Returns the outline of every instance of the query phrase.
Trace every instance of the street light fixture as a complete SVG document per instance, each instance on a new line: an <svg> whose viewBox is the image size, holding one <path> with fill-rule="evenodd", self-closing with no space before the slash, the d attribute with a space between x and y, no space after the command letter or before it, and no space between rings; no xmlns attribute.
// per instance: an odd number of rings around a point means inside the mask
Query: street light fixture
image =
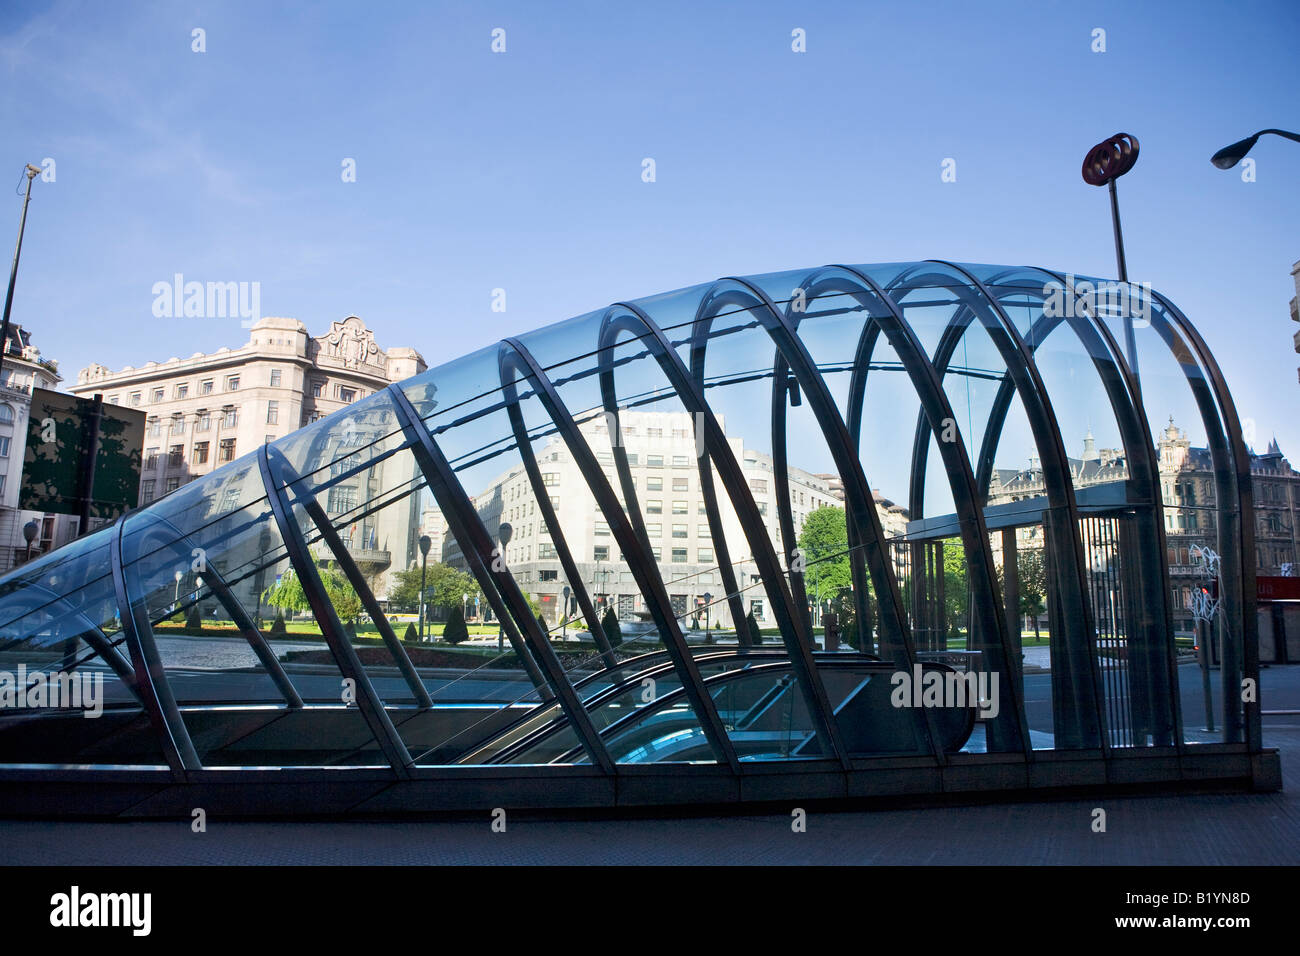
<svg viewBox="0 0 1300 956"><path fill-rule="evenodd" d="M513 529L510 523L503 522L499 525L498 534L500 545L499 556L504 565L504 559L505 551L513 535ZM503 622L498 618L498 653L503 652L504 637L503 626Z"/></svg>
<svg viewBox="0 0 1300 956"><path fill-rule="evenodd" d="M567 624L571 591L570 587L567 585L562 588L563 604L561 611L562 625L562 643L567 642Z"/></svg>
<svg viewBox="0 0 1300 956"><path fill-rule="evenodd" d="M1230 169L1237 165L1253 147L1258 140L1260 136L1267 134L1277 135L1300 143L1300 134L1276 129L1265 129L1219 150L1211 158L1212 165L1224 170Z"/></svg>
<svg viewBox="0 0 1300 956"><path fill-rule="evenodd" d="M177 608L179 604L179 587L184 575L181 570L174 571L175 588L173 608Z"/></svg>
<svg viewBox="0 0 1300 956"><path fill-rule="evenodd" d="M39 532L39 528L35 520L29 520L23 527L22 531L26 544L26 551L25 562L30 561L32 545Z"/></svg>
<svg viewBox="0 0 1300 956"><path fill-rule="evenodd" d="M712 596L710 592L705 592L702 596L704 601L705 629L705 642L709 640L710 633L709 630L709 613Z"/></svg>
<svg viewBox="0 0 1300 956"><path fill-rule="evenodd" d="M419 595L419 641L423 642L425 638L425 611L427 559L431 546L431 538L426 535L421 535L418 542L422 558L421 575L421 585Z"/></svg>

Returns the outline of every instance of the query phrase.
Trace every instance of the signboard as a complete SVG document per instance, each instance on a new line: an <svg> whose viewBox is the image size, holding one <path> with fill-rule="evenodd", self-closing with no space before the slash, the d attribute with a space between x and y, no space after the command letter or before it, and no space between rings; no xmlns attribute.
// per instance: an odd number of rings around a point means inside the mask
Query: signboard
<svg viewBox="0 0 1300 956"><path fill-rule="evenodd" d="M1257 599L1263 601L1300 600L1300 577L1262 576L1257 576Z"/></svg>
<svg viewBox="0 0 1300 956"><path fill-rule="evenodd" d="M138 503L146 413L45 389L34 388L29 415L19 505L23 509L113 520ZM93 471L88 467L93 458Z"/></svg>

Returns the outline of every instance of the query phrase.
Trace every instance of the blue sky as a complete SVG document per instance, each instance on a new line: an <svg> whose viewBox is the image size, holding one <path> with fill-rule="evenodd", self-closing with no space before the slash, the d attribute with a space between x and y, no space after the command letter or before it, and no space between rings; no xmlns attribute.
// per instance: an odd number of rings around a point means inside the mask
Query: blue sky
<svg viewBox="0 0 1300 956"><path fill-rule="evenodd" d="M360 314L384 345L415 345L433 366L501 338L622 300L731 275L823 264L930 258L1037 265L1111 277L1115 272L1107 196L1078 175L1087 148L1121 129L1141 137L1141 160L1119 183L1130 274L1170 296L1205 333L1262 445L1273 434L1300 460L1290 268L1300 255L1300 145L1268 137L1255 148L1256 182L1208 163L1214 149L1270 125L1295 129L1300 6L1295 3L672 3L220 4L58 3L0 7L0 171L55 158L57 181L35 184L13 314L71 379L91 361L115 368L243 343L238 319L154 319L152 286L178 272L195 281L259 281L262 314L296 316L318 335L333 320ZM15 229L22 199L9 191L0 227ZM491 30L506 29L506 54L491 53ZM791 52L791 29L806 30L807 53ZM940 162L957 160L957 182L941 183ZM641 182L642 158L656 160L657 182ZM507 289L507 311L491 311L492 289ZM190 50L193 28L206 30L206 53ZM356 159L356 183L341 181L343 159ZM1089 49L1096 27L1106 30L1106 53Z"/></svg>

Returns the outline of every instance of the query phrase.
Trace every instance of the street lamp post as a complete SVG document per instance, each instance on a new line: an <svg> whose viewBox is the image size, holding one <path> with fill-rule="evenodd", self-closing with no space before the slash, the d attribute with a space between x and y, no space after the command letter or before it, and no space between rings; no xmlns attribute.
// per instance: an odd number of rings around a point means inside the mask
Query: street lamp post
<svg viewBox="0 0 1300 956"><path fill-rule="evenodd" d="M39 528L35 520L29 520L23 527L22 531L26 544L26 548L25 563L30 561L32 545L39 532Z"/></svg>
<svg viewBox="0 0 1300 956"><path fill-rule="evenodd" d="M174 611L179 606L179 587L184 575L181 570L174 571L175 589L173 607Z"/></svg>
<svg viewBox="0 0 1300 956"><path fill-rule="evenodd" d="M562 643L567 643L567 624L571 590L567 584L562 590L563 602L561 610L562 636Z"/></svg>
<svg viewBox="0 0 1300 956"><path fill-rule="evenodd" d="M419 641L424 643L425 635L425 597L427 566L427 559L431 544L431 538L426 535L421 535L418 542L422 558L421 575L421 583L419 595Z"/></svg>
<svg viewBox="0 0 1300 956"><path fill-rule="evenodd" d="M1300 143L1300 134L1278 129L1266 129L1256 133L1251 136L1223 148L1216 152L1211 158L1211 163L1220 169L1231 169L1241 161L1251 149L1262 135L1271 134L1280 136Z"/></svg>
<svg viewBox="0 0 1300 956"><path fill-rule="evenodd" d="M1117 196L1116 180L1134 167L1139 154L1139 144L1136 137L1126 133L1118 133L1091 149L1085 158L1082 169L1082 177L1087 184L1095 186L1108 186L1110 199L1119 280L1127 285L1128 279ZM1125 310L1125 344L1129 362L1135 381L1138 376L1138 370L1135 335L1131 310Z"/></svg>
<svg viewBox="0 0 1300 956"><path fill-rule="evenodd" d="M20 218L20 224L15 252L8 284L3 314L3 321L0 327L0 373L2 373L4 354L8 346L8 337L12 304L28 207L30 199L32 183L36 175L40 174L40 169L29 164L25 168L27 179L26 193Z"/></svg>
<svg viewBox="0 0 1300 956"><path fill-rule="evenodd" d="M504 557L506 548L513 535L513 529L511 524L503 522L499 525L498 534L500 545L499 557L504 565ZM498 623L498 652L502 654L504 641L503 622L499 618Z"/></svg>
<svg viewBox="0 0 1300 956"><path fill-rule="evenodd" d="M704 602L705 630L705 642L709 640L710 633L709 622L709 613L712 596L710 592L706 592L702 595Z"/></svg>

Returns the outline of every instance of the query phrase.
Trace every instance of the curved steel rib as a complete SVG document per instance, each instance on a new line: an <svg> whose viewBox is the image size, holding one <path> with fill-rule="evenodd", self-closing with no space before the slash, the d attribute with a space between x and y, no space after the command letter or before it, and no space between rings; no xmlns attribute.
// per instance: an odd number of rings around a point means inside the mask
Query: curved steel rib
<svg viewBox="0 0 1300 956"><path fill-rule="evenodd" d="M716 467L737 516L759 572L775 595L773 609L796 675L818 733L828 742L828 751L847 768L848 755L840 739L838 728L811 652L811 638L805 617L800 613L784 583L780 565L752 495L720 424L705 400L702 391L659 326L649 316L633 304L619 303L606 312L601 329L601 386L607 409L616 406L612 358L613 343L620 331L629 331L643 341L703 434L705 454L700 456L697 469L702 476ZM711 482L704 498L716 547L725 543L720 512ZM629 514L640 517L625 456L621 457L619 471L629 503ZM732 612L738 635L746 629L746 618ZM730 558L721 551L723 563Z"/></svg>
<svg viewBox="0 0 1300 956"><path fill-rule="evenodd" d="M474 575L484 586L484 591L503 626L513 616L526 642L519 656L523 661L535 661L593 764L607 774L615 774L615 766L575 693L546 635L542 633L511 573L491 560L493 549L492 540L450 465L405 394L396 384L388 387L405 436L410 440L418 463ZM494 600L499 594L500 604Z"/></svg>
<svg viewBox="0 0 1300 956"><path fill-rule="evenodd" d="M511 337L502 342L502 348L511 350L532 383L536 394L555 425L594 497L646 600L648 608L678 669L692 707L719 762L727 765L736 775L741 772L740 764L712 700L706 692L651 554L644 540L639 540L628 518L571 415L546 375L523 344Z"/></svg>

